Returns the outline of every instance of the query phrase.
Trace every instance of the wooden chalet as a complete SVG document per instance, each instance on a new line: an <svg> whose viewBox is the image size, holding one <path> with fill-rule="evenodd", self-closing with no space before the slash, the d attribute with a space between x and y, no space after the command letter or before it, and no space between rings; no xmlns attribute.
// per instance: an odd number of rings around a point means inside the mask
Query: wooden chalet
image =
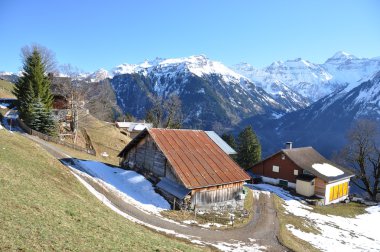
<svg viewBox="0 0 380 252"><path fill-rule="evenodd" d="M314 195L324 199L324 205L345 200L348 196L349 192L349 184L350 178L354 176L352 172L328 160L311 147L297 148L293 148L289 142L287 149L283 149L271 156L254 165L249 171L250 174L261 177L264 182L290 187L295 189L298 194L309 197Z"/></svg>
<svg viewBox="0 0 380 252"><path fill-rule="evenodd" d="M217 139L214 134L198 130L189 130L161 129L153 128L144 130L127 145L119 154L121 166L127 168L136 170L143 174L151 180L156 183L156 187L168 201L176 205L186 205L192 208L200 209L223 205L233 207L242 206L243 198L243 183L250 179L249 175L234 162L224 150L225 144L221 145L221 138Z"/></svg>

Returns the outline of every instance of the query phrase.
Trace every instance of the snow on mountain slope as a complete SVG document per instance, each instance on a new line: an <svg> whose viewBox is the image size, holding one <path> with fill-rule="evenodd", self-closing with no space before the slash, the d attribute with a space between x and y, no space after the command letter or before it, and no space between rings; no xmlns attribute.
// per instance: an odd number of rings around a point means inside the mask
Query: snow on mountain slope
<svg viewBox="0 0 380 252"><path fill-rule="evenodd" d="M18 78L21 74L20 72L16 74L11 72L7 72L1 71L0 74L0 79L6 80L10 82L15 83L17 82Z"/></svg>
<svg viewBox="0 0 380 252"><path fill-rule="evenodd" d="M347 92L361 83L371 78L373 74L380 70L380 58L375 58L369 59L363 58L361 59L344 52L338 52L322 64L315 64L300 58L293 60L288 60L284 62L280 61L276 61L269 66L263 69L256 69L246 64L239 64L234 66L234 70L247 77L262 87L268 92L276 95L276 91L271 92L271 85L286 86L292 91L301 95L313 102L329 94L340 91Z"/></svg>
<svg viewBox="0 0 380 252"><path fill-rule="evenodd" d="M247 63L241 63L233 66L234 70L242 75L247 77L257 85L273 96L276 101L282 104L286 107L287 112L295 111L296 110L307 107L310 103L309 100L292 89L279 79L273 76L269 73L263 70L255 68ZM279 64L278 62L273 64Z"/></svg>
<svg viewBox="0 0 380 252"><path fill-rule="evenodd" d="M85 78L87 80L91 82L98 82L103 80L107 78L110 78L111 76L108 71L102 68L92 73L87 75Z"/></svg>
<svg viewBox="0 0 380 252"><path fill-rule="evenodd" d="M335 151L340 150L345 143L346 133L355 122L359 119L368 119L376 122L380 122L380 70L373 78L360 84L360 85L347 92L343 92L331 94L319 100L308 107L285 115L279 119L271 122L265 122L261 120L261 126L255 120L251 120L256 127L259 136L266 140L264 149L277 150L283 142L289 141L293 141L296 146L313 146L323 154L329 157ZM277 134L273 134L274 129Z"/></svg>
<svg viewBox="0 0 380 252"><path fill-rule="evenodd" d="M345 92L347 92L359 85L361 83L368 80L378 71L380 71L380 58L365 59L367 58L358 58L354 56L344 52L337 52L334 56L330 58L321 66L333 76L330 82L340 83L345 84Z"/></svg>
<svg viewBox="0 0 380 252"><path fill-rule="evenodd" d="M175 58L169 59L157 58L151 61L147 61L147 60L140 64L123 64L116 67L113 71L114 76L115 75L136 73L139 72L148 73L153 72L157 73L159 72L163 74L169 73L174 73L177 71L188 71L194 74L199 77L203 77L204 75L217 74L222 76L225 81L239 81L247 78L235 72L228 68L220 62L214 61L209 60L206 56L203 55L193 56L182 58Z"/></svg>
<svg viewBox="0 0 380 252"><path fill-rule="evenodd" d="M123 64L114 69L112 83L118 98L118 102L124 111L139 117L143 116L150 104L150 97L155 96L166 98L174 94L178 95L182 101L186 125L211 128L213 123L219 122L223 125L230 125L235 124L245 117L255 114L283 114L286 110L283 105L276 101L262 89L258 87L248 79L226 67L222 63L209 60L204 55L183 58L169 59L157 59L136 65ZM140 97L138 103L132 103L132 99L136 101L133 97Z"/></svg>

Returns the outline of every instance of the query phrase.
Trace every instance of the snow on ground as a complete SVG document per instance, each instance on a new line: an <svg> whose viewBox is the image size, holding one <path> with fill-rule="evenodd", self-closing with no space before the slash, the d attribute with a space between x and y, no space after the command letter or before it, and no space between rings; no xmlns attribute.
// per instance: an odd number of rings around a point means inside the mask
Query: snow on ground
<svg viewBox="0 0 380 252"><path fill-rule="evenodd" d="M119 209L115 206L102 194L97 191L88 183L77 174L92 179L97 180L86 173L80 171L69 166L73 174L90 192L104 204L116 213L133 222L147 227L157 231L171 235L173 235L178 238L186 239L195 244L204 246L206 245L213 246L219 249L219 250L229 252L229 251L244 252L252 252L265 251L267 247L257 245L255 239L250 239L250 243L245 243L236 241L235 243L220 242L214 243L201 241L200 237L193 236L181 234L173 230L163 228L155 226L137 219L127 214ZM82 161L80 162L98 163L94 165L98 167L106 166L102 163L90 161ZM107 166L109 168L115 169Z"/></svg>
<svg viewBox="0 0 380 252"><path fill-rule="evenodd" d="M313 168L320 173L324 175L329 177L333 177L338 176L344 174L344 172L336 167L331 165L327 163L322 163L324 164L315 163L317 164L313 164L312 167Z"/></svg>
<svg viewBox="0 0 380 252"><path fill-rule="evenodd" d="M0 103L0 109L7 109L9 105L10 104L4 103Z"/></svg>
<svg viewBox="0 0 380 252"><path fill-rule="evenodd" d="M309 224L319 230L320 234L307 233L297 229L291 225L287 225L287 228L296 236L310 243L314 246L323 251L380 251L380 232L377 230L380 225L380 205L367 208L367 214L358 215L354 218L348 218L337 216L319 214L312 212L312 208L303 203L301 199L290 194L281 188L266 184L260 184L256 185L252 185L253 189L258 189L266 193L273 192L283 199L285 203L284 206L286 211L296 216L303 217L309 220Z"/></svg>
<svg viewBox="0 0 380 252"><path fill-rule="evenodd" d="M100 179L106 186L119 192L124 200L129 203L144 211L152 213L158 213L163 210L170 209L170 205L162 196L155 192L151 183L143 176L133 171L110 167L102 163L94 161L78 161L79 165L88 173L96 178Z"/></svg>
<svg viewBox="0 0 380 252"><path fill-rule="evenodd" d="M190 225L195 225L206 228L216 227L218 228L222 227L226 227L226 225L224 225L217 223L207 223L201 224L194 220L184 220L186 221L182 221L182 223Z"/></svg>

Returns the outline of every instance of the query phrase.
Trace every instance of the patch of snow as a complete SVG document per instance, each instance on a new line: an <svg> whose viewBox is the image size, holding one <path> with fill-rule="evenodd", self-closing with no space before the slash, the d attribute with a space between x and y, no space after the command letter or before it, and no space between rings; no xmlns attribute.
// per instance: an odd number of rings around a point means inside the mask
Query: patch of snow
<svg viewBox="0 0 380 252"><path fill-rule="evenodd" d="M199 93L205 94L205 92L204 88L201 88L201 89L196 92Z"/></svg>
<svg viewBox="0 0 380 252"><path fill-rule="evenodd" d="M4 103L0 103L0 109L7 109L9 105L10 104Z"/></svg>
<svg viewBox="0 0 380 252"><path fill-rule="evenodd" d="M161 211L170 209L170 205L164 198L154 191L152 184L143 176L133 171L110 167L102 163L94 161L78 161L79 165L87 172L91 175L101 180L109 188L119 191L124 200L142 210L148 212L157 214Z"/></svg>
<svg viewBox="0 0 380 252"><path fill-rule="evenodd" d="M109 155L107 152L103 152L102 151L101 156L106 157L110 156Z"/></svg>
<svg viewBox="0 0 380 252"><path fill-rule="evenodd" d="M183 224L188 224L189 225L194 224L198 224L198 222L194 220L186 220L181 222L185 223Z"/></svg>
<svg viewBox="0 0 380 252"><path fill-rule="evenodd" d="M327 163L322 163L324 164L315 163L317 164L313 164L312 167L313 168L321 174L322 174L328 177L334 177L345 174L344 173L344 172L336 167L331 165Z"/></svg>
<svg viewBox="0 0 380 252"><path fill-rule="evenodd" d="M264 184L254 185L249 185L253 190L257 189L263 191L275 193L284 200L284 207L286 212L302 218L321 233L319 234L308 233L297 229L291 225L287 225L287 228L296 236L308 242L317 248L323 251L379 251L380 245L380 232L377 231L380 224L380 205L366 208L367 214L358 215L354 218L348 218L339 216L325 215L313 212L313 208L305 204L301 198L292 195L283 189L275 186Z"/></svg>

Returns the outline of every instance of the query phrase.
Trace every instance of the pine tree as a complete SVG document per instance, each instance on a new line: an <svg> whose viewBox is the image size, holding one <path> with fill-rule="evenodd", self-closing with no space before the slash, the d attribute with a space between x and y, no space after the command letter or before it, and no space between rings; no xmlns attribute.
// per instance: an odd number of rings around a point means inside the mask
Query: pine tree
<svg viewBox="0 0 380 252"><path fill-rule="evenodd" d="M36 46L30 55L26 57L23 68L23 73L17 82L13 92L17 98L17 105L20 116L29 126L38 131L42 130L45 133L51 133L54 127L54 123L52 120L51 111L53 99L50 88L50 81L46 74L46 67L43 62L41 55Z"/></svg>
<svg viewBox="0 0 380 252"><path fill-rule="evenodd" d="M235 150L237 150L237 147L236 142L234 137L231 133L229 134L226 133L221 136L221 137L229 146Z"/></svg>
<svg viewBox="0 0 380 252"><path fill-rule="evenodd" d="M30 127L37 131L41 132L42 133L51 135L53 133L52 131L55 127L54 121L52 117L52 115L45 107L43 103L40 99L38 99L33 103L32 104L32 109Z"/></svg>
<svg viewBox="0 0 380 252"><path fill-rule="evenodd" d="M259 141L251 126L249 126L239 133L237 141L237 161L239 165L245 169L252 167L252 165L256 163L261 160L261 146Z"/></svg>

